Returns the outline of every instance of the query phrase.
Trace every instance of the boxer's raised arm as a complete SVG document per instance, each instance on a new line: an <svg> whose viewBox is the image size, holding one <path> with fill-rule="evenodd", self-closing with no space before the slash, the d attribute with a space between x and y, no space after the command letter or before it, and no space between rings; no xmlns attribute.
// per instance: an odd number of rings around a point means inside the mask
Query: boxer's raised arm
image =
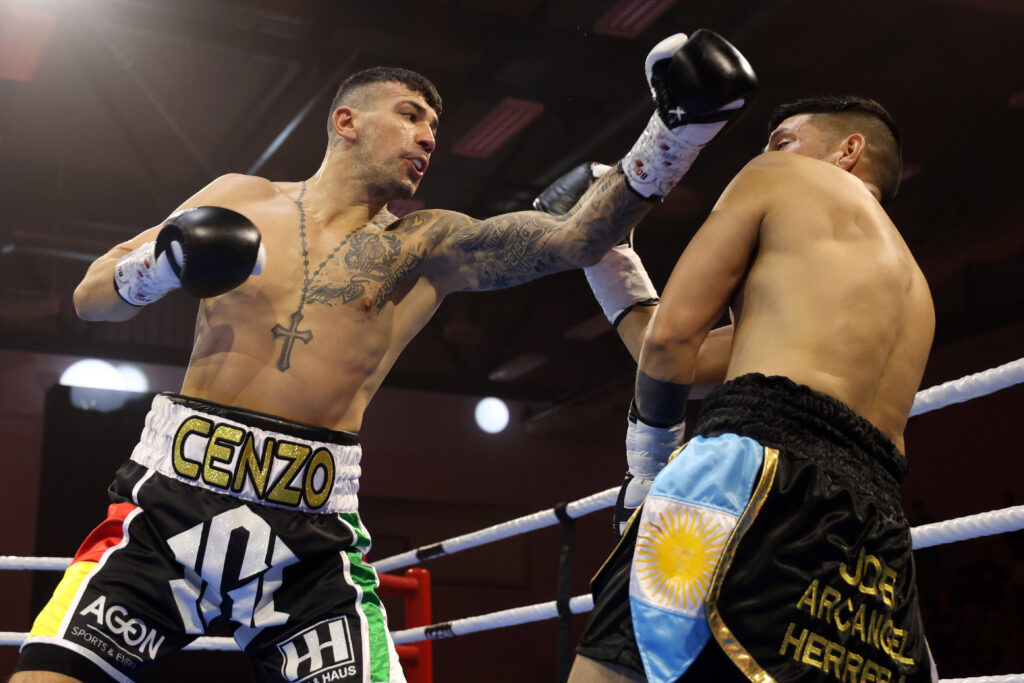
<svg viewBox="0 0 1024 683"><path fill-rule="evenodd" d="M74 291L73 300L77 315L83 320L116 322L128 320L136 316L142 309L126 302L112 285L116 264L125 256L147 243L154 241L160 230L159 226L145 231L130 240L120 243L92 262L83 278Z"/></svg>
<svg viewBox="0 0 1024 683"><path fill-rule="evenodd" d="M84 278L76 288L73 297L77 315L86 320L123 321L134 317L143 307L159 299L172 290L180 288L198 298L217 296L239 285L251 274L262 272L266 258L259 231L244 215L219 205L230 200L240 184L252 184L245 176L230 175L221 177L192 197L160 226L152 228L116 246L91 264Z"/></svg>
<svg viewBox="0 0 1024 683"><path fill-rule="evenodd" d="M476 222L463 216L461 226L451 222L437 253L445 255L452 266L448 284L451 289L491 289L511 286L546 274L590 264L627 234L662 196L676 185L692 164L702 147L749 106L758 81L744 57L721 36L701 29L690 39L679 33L660 42L650 53L644 66L655 109L645 130L613 171L594 182L568 214L557 216L539 212L518 212ZM571 197L575 189L554 191Z"/></svg>
<svg viewBox="0 0 1024 683"><path fill-rule="evenodd" d="M595 261L628 233L653 206L630 189L621 172L613 172L596 182L571 214L558 216L539 211L525 211L505 214L482 220L475 220L463 215L446 212L438 218L438 227L445 226L445 237L439 248L449 263L451 274L448 283L449 290L483 290L504 288L525 282L547 274L585 266Z"/></svg>

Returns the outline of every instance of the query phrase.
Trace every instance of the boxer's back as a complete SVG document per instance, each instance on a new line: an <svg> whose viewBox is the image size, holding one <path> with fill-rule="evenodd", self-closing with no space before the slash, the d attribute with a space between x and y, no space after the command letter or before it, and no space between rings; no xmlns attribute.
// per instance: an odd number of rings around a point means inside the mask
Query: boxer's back
<svg viewBox="0 0 1024 683"><path fill-rule="evenodd" d="M728 374L729 378L752 372L784 376L842 400L903 448L902 433L927 360L935 319L927 284L908 248L880 205L857 177L824 162L794 154L769 153L757 159L745 172L758 173L765 189L760 198L762 214L757 252L736 299L737 321Z"/></svg>

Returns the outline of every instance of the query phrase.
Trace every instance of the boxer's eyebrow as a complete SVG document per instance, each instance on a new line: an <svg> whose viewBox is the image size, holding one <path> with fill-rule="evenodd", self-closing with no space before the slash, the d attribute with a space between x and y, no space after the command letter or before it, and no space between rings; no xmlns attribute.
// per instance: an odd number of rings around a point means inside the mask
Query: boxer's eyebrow
<svg viewBox="0 0 1024 683"><path fill-rule="evenodd" d="M790 132L788 128L778 128L772 132L767 143L762 151L768 151L777 140L784 135Z"/></svg>
<svg viewBox="0 0 1024 683"><path fill-rule="evenodd" d="M417 114L422 117L426 117L427 113L427 109L415 101L413 100L403 100L401 104L407 104L414 108ZM437 117L432 117L428 123L433 133L437 133L438 121Z"/></svg>

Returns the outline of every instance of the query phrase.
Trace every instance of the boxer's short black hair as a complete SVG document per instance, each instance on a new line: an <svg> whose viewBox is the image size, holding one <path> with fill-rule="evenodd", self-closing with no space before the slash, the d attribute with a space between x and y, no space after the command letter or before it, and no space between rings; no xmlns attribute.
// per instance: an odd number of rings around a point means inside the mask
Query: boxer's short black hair
<svg viewBox="0 0 1024 683"><path fill-rule="evenodd" d="M422 95L427 104L440 116L442 112L442 99L433 83L419 73L404 68L377 66L352 74L341 83L331 104L331 114L344 103L359 107L365 104L361 97L365 86L384 83L400 83L409 89ZM333 134L333 126L329 117L328 130Z"/></svg>
<svg viewBox="0 0 1024 683"><path fill-rule="evenodd" d="M902 147L901 136L893 118L883 106L873 99L852 95L840 96L823 96L802 99L776 107L768 120L769 133L775 130L782 121L792 116L803 114L822 115L826 121L825 128L838 136L859 133L865 135L876 170L875 181L880 190L882 201L887 201L896 195L902 173Z"/></svg>

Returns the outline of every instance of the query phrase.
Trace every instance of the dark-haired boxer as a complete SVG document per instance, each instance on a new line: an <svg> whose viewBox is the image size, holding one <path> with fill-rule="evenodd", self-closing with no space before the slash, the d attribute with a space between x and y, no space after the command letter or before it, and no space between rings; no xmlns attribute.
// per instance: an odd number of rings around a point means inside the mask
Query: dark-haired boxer
<svg viewBox="0 0 1024 683"><path fill-rule="evenodd" d="M664 464L618 546L592 582L595 603L570 681L789 681L868 680L904 683L936 680L918 608L910 533L899 501L899 482L905 470L903 431L924 369L935 325L928 285L909 250L879 203L895 195L902 165L898 133L889 114L871 99L843 97L799 101L776 111L767 148L735 177L678 261L643 340L627 437L627 452ZM684 412L702 342L730 304L736 315L725 383L707 395L689 441L684 446Z"/></svg>
<svg viewBox="0 0 1024 683"><path fill-rule="evenodd" d="M624 236L678 182L698 153L751 99L757 80L736 49L713 33L704 31L658 44L645 65L656 109L645 131L615 170L596 183L574 210L561 217L533 210L478 220L452 211L424 210L398 220L385 209L389 200L410 197L420 184L434 149L441 100L430 81L405 69L373 68L344 81L330 108L327 151L318 172L303 182L280 182L240 175L222 176L187 200L169 221L114 248L92 265L74 295L81 318L124 321L178 286L201 297L192 355L180 394L157 396L139 444L111 486L110 516L84 543L53 597L34 624L13 681L130 681L147 677L165 657L205 632L212 621L228 621L258 681L404 681L376 591L377 574L360 559L370 545L357 508L360 450L356 435L367 405L401 352L450 292L502 288L594 261Z"/></svg>

